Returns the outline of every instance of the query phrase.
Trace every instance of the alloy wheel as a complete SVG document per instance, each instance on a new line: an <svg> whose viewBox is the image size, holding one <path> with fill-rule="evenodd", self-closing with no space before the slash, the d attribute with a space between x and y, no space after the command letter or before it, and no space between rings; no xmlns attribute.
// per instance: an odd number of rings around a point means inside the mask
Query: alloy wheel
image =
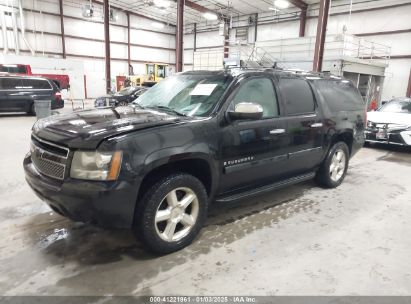
<svg viewBox="0 0 411 304"><path fill-rule="evenodd" d="M335 182L337 182L341 179L344 174L346 163L346 157L344 151L341 149L337 149L332 157L330 166L329 171L331 179Z"/></svg>
<svg viewBox="0 0 411 304"><path fill-rule="evenodd" d="M174 242L180 240L189 234L197 220L199 212L199 201L194 191L189 188L181 187L182 188L177 188L169 192L162 200L155 214L155 226L158 236L165 241L170 242Z"/></svg>

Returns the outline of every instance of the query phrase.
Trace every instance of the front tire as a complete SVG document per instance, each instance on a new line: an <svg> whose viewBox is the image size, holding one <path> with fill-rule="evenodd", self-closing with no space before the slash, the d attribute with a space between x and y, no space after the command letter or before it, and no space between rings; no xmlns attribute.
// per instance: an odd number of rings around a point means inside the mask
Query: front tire
<svg viewBox="0 0 411 304"><path fill-rule="evenodd" d="M201 229L206 218L207 212L207 194L203 184L198 179L191 175L183 173L179 173L165 177L150 187L148 191L144 194L143 199L137 203L133 228L135 234L145 247L154 253L165 254L173 252L183 248L191 244Z"/></svg>
<svg viewBox="0 0 411 304"><path fill-rule="evenodd" d="M341 184L345 177L348 168L349 158L349 149L346 143L342 142L336 142L330 149L327 156L316 175L316 182L320 185L327 188L333 188L337 187Z"/></svg>

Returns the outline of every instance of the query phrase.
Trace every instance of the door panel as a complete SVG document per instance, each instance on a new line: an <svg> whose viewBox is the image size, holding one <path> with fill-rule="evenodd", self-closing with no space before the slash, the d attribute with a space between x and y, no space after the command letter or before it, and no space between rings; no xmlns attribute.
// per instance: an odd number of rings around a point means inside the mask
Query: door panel
<svg viewBox="0 0 411 304"><path fill-rule="evenodd" d="M322 132L323 128L321 120L317 114L310 115L301 115L287 118L289 144L290 142L289 151L289 168L291 172L299 171L303 172L311 169L318 165L321 160L323 154L322 147L322 138L323 140Z"/></svg>
<svg viewBox="0 0 411 304"><path fill-rule="evenodd" d="M321 160L323 153L322 149L323 143L323 127L322 114L316 103L314 94L309 84L305 79L284 76L279 79L279 87L287 115L287 135L289 139L289 164L288 169L291 174L295 174L310 170L317 166Z"/></svg>
<svg viewBox="0 0 411 304"><path fill-rule="evenodd" d="M271 77L254 77L254 78L242 80L237 88L229 99L229 111L234 110L236 104L243 102L250 102L260 104L263 108L263 118L256 120L245 120L233 121L221 128L221 165L222 175L220 184L221 186L220 192L232 191L240 188L256 186L277 179L286 169L288 139L286 133L287 128L285 119L280 117L279 106Z"/></svg>
<svg viewBox="0 0 411 304"><path fill-rule="evenodd" d="M277 131L286 130L286 119L276 118L274 119L265 119L260 121L236 122L226 127L222 131L222 167L223 173L221 182L222 190L227 191L247 186L258 185L262 183L275 180L286 170L287 158L287 149L288 139L285 133L280 133L276 134L272 131Z"/></svg>

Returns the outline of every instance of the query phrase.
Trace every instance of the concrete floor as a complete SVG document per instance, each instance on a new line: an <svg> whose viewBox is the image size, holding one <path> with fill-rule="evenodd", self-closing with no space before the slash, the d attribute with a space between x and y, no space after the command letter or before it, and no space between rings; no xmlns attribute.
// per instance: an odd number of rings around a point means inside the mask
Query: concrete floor
<svg viewBox="0 0 411 304"><path fill-rule="evenodd" d="M25 182L22 167L23 156L29 149L29 137L34 118L20 115L0 115L1 148L0 157L0 295L245 295L411 295L411 237L411 155L410 150L377 146L362 149L352 160L346 180L339 188L331 190L322 189L309 182L233 205L213 206L206 226L197 239L190 247L168 256L157 257L146 253L128 231L107 231L88 225L73 223L54 213L34 195Z"/></svg>

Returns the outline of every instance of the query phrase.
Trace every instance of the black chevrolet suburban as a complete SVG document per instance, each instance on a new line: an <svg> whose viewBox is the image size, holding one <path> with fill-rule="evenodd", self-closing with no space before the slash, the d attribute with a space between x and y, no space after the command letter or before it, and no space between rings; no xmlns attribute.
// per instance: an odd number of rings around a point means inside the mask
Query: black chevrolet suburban
<svg viewBox="0 0 411 304"><path fill-rule="evenodd" d="M56 84L51 80L38 77L4 75L0 75L0 112L25 112L29 114L35 114L35 110L34 101L41 99L51 100L51 109L59 109L64 107L64 102L60 91Z"/></svg>
<svg viewBox="0 0 411 304"><path fill-rule="evenodd" d="M198 71L180 73L168 78L151 88L135 102L123 107L109 107L78 112L39 120L32 128L31 150L24 159L24 167L27 181L36 194L56 212L75 221L92 222L106 227L131 228L146 247L152 251L160 253L173 252L190 244L199 232L206 218L208 205L213 202L235 201L313 178L322 186L331 188L340 185L346 174L349 160L364 144L365 106L359 93L351 82L337 77L311 73L298 73L270 69L266 70Z"/></svg>

